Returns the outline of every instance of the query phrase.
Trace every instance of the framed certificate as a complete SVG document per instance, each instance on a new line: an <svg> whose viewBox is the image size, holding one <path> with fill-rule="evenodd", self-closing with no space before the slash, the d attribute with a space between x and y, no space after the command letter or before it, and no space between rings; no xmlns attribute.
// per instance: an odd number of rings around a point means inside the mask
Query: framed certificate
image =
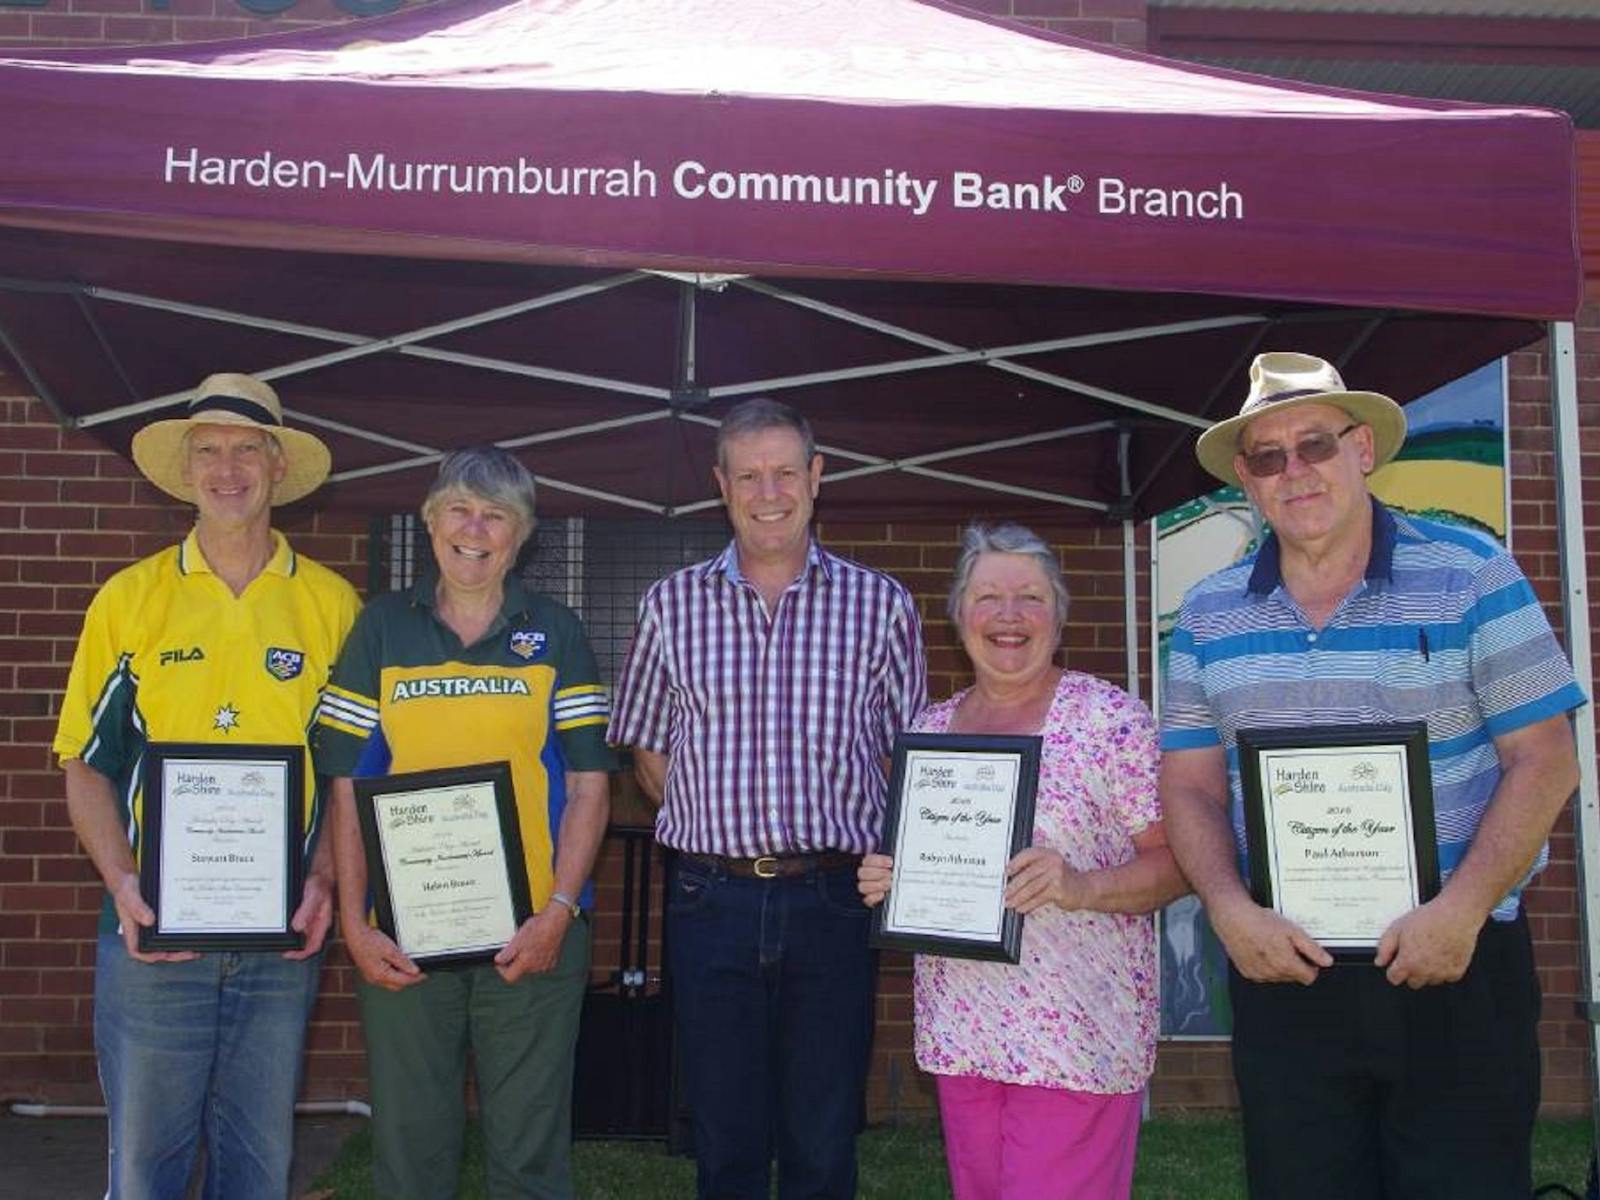
<svg viewBox="0 0 1600 1200"><path fill-rule="evenodd" d="M501 762L353 780L378 925L419 966L488 961L510 941L532 910L509 763Z"/></svg>
<svg viewBox="0 0 1600 1200"><path fill-rule="evenodd" d="M156 742L144 748L140 880L142 894L155 913L155 924L139 930L141 950L276 950L301 948L304 937L289 926L303 889L304 787L304 746Z"/></svg>
<svg viewBox="0 0 1600 1200"><path fill-rule="evenodd" d="M872 945L956 957L1018 962L1023 916L1005 906L1006 866L1015 854L1031 844L1042 741L1036 736L900 734L895 743L882 852L894 857L891 887L884 903L875 910Z"/></svg>
<svg viewBox="0 0 1600 1200"><path fill-rule="evenodd" d="M1338 960L1369 961L1383 932L1394 919L1438 894L1440 882L1426 724L1410 723L1240 730L1238 744L1252 893L1255 901L1292 919Z"/></svg>

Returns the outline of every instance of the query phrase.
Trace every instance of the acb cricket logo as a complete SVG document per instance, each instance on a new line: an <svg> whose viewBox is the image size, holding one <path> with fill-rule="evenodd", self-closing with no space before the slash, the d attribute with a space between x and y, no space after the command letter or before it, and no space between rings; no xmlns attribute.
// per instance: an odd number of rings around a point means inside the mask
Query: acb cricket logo
<svg viewBox="0 0 1600 1200"><path fill-rule="evenodd" d="M269 674L281 681L288 681L300 676L304 665L304 653L289 649L273 647L266 651L265 667Z"/></svg>
<svg viewBox="0 0 1600 1200"><path fill-rule="evenodd" d="M509 638L509 649L520 658L530 661L542 655L545 649L547 639L544 631L520 629L511 631Z"/></svg>

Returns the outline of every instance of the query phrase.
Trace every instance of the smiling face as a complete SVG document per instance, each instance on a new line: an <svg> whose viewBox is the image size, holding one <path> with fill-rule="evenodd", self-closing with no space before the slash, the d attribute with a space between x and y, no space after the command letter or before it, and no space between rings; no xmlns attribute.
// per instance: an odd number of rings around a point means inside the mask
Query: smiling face
<svg viewBox="0 0 1600 1200"><path fill-rule="evenodd" d="M822 456L814 454L808 464L803 440L798 432L786 427L774 427L727 439L723 449L723 461L713 469L735 534L742 568L763 564L801 567L809 540L809 526L822 472Z"/></svg>
<svg viewBox="0 0 1600 1200"><path fill-rule="evenodd" d="M1248 496L1284 544L1292 547L1325 545L1350 535L1371 520L1366 476L1374 466L1374 445L1371 427L1359 425L1340 439L1334 457L1317 464L1309 464L1291 451L1284 472L1263 478L1249 474L1243 456L1272 447L1291 450L1303 439L1318 432L1335 436L1352 424L1350 415L1337 406L1312 403L1266 414L1251 421L1242 434L1235 466Z"/></svg>
<svg viewBox="0 0 1600 1200"><path fill-rule="evenodd" d="M1051 584L1040 564L1029 555L985 551L975 560L958 609L959 634L980 681L1014 686L1026 683L1049 672L1060 638L1060 620Z"/></svg>
<svg viewBox="0 0 1600 1200"><path fill-rule="evenodd" d="M424 516L443 588L465 593L498 591L528 533L517 510L462 489L437 495Z"/></svg>
<svg viewBox="0 0 1600 1200"><path fill-rule="evenodd" d="M246 532L269 527L273 486L284 478L287 467L281 452L268 434L259 428L221 424L198 424L185 437L183 481L192 488L201 523L217 532Z"/></svg>

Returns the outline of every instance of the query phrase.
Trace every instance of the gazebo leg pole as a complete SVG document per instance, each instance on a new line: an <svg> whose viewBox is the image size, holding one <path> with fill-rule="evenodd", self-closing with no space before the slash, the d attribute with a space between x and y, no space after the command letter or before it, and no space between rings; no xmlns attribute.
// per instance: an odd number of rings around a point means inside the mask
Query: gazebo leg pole
<svg viewBox="0 0 1600 1200"><path fill-rule="evenodd" d="M1600 1144L1600 783L1596 774L1596 734L1577 395L1575 332L1572 322L1552 322L1549 335L1549 369L1558 496L1558 533L1561 566L1565 641L1579 684L1592 701L1575 713L1574 728L1581 769L1579 800L1575 827L1582 938L1585 1012L1589 1025L1592 1118L1595 1123L1596 1144Z"/></svg>
<svg viewBox="0 0 1600 1200"><path fill-rule="evenodd" d="M1123 551L1123 580L1125 635L1126 691L1135 698L1141 697L1139 652L1137 594L1137 555L1136 528L1130 509L1132 496L1130 455L1131 451L1131 430L1124 426L1119 430L1118 453L1120 477L1120 507L1125 511L1122 519Z"/></svg>
<svg viewBox="0 0 1600 1200"><path fill-rule="evenodd" d="M1131 515L1132 494L1130 461L1131 431L1125 426L1119 429L1118 456L1120 475L1120 507L1124 513L1121 521L1123 542L1123 579L1125 642L1125 690L1136 699L1141 697L1139 658L1137 591L1137 546L1135 522ZM1141 1105L1141 1119L1147 1122L1153 1115L1151 1089L1147 1086L1144 1090ZM1150 936L1153 944L1159 984L1160 952L1158 923L1153 920L1150 925ZM1152 605L1152 626L1157 618ZM1152 701L1157 684L1152 680ZM1154 675L1155 663L1152 659L1152 670Z"/></svg>
<svg viewBox="0 0 1600 1200"><path fill-rule="evenodd" d="M1135 521L1126 518L1122 521L1125 628L1125 639L1127 691L1136 698L1141 698L1137 597L1137 543Z"/></svg>

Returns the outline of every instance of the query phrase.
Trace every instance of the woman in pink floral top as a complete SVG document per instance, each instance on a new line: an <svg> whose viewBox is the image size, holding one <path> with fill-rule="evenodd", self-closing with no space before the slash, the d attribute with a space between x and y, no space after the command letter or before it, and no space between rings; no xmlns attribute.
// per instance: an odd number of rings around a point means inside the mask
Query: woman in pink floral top
<svg viewBox="0 0 1600 1200"><path fill-rule="evenodd" d="M1019 965L919 955L914 969L917 1064L936 1078L955 1200L1087 1200L1129 1196L1144 1087L1153 1067L1157 1026L1157 979L1151 912L1188 890L1165 843L1157 800L1157 734L1150 713L1140 702L1107 682L1054 665L1068 600L1055 555L1037 536L1017 525L968 527L951 591L950 612L975 671L975 686L922 712L914 725L918 731L1042 735L1043 749L1033 845L1010 862L1006 904L1026 914ZM889 889L891 858L869 854L860 868L860 889L868 904L880 903Z"/></svg>

